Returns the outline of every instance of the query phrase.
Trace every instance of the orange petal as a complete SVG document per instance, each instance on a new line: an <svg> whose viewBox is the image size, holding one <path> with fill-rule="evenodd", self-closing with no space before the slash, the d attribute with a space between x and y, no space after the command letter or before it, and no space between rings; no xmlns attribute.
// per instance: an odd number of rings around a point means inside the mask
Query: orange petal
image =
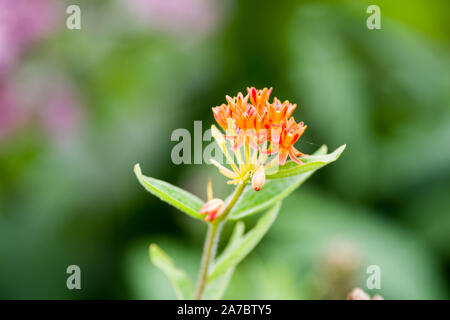
<svg viewBox="0 0 450 320"><path fill-rule="evenodd" d="M288 150L284 149L281 149L279 152L279 165L284 165L286 161L287 157L289 153Z"/></svg>
<svg viewBox="0 0 450 320"><path fill-rule="evenodd" d="M289 151L289 157L295 162L300 165L303 165L303 162L295 156L294 151L293 153L292 147Z"/></svg>

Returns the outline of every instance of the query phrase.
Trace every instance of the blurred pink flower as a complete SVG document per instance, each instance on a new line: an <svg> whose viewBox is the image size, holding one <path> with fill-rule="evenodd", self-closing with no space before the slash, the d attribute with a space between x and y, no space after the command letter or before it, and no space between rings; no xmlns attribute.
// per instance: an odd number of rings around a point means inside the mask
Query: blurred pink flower
<svg viewBox="0 0 450 320"><path fill-rule="evenodd" d="M81 130L83 119L83 110L81 100L72 85L62 76L55 76L53 73L53 77L47 77L38 76L20 80L14 79L10 84L6 85L0 81L0 141L10 138L21 127L26 128L30 123L34 123L41 127L53 142L60 143L68 143L77 138Z"/></svg>
<svg viewBox="0 0 450 320"><path fill-rule="evenodd" d="M59 142L67 142L74 139L77 136L81 129L82 117L82 110L78 96L76 95L71 86L64 84L60 84L49 93L44 100L45 102L38 111L43 126L54 141Z"/></svg>
<svg viewBox="0 0 450 320"><path fill-rule="evenodd" d="M149 26L159 30L177 33L191 33L200 34L209 33L217 22L218 16L218 11L217 2L212 0L122 0L123 3L131 12L135 16L142 22Z"/></svg>
<svg viewBox="0 0 450 320"><path fill-rule="evenodd" d="M7 137L13 133L16 129L30 120L37 119L54 140L66 140L75 136L79 131L81 120L81 109L78 98L72 86L63 79L54 79L59 77L45 76L41 74L23 79L16 79L16 68L18 60L30 44L50 34L58 25L58 21L65 13L58 0L0 0L0 139Z"/></svg>
<svg viewBox="0 0 450 320"><path fill-rule="evenodd" d="M0 0L0 76L8 71L14 64L17 58L28 44L47 34L54 26L55 22L55 4L54 0Z"/></svg>

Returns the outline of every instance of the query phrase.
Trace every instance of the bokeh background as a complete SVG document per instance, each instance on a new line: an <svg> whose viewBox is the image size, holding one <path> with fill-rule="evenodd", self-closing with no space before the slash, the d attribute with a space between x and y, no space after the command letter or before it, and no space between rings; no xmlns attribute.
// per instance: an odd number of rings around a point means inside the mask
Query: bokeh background
<svg viewBox="0 0 450 320"><path fill-rule="evenodd" d="M225 298L272 299L342 299L353 286L365 288L366 268L373 264L381 267L381 290L366 291L392 299L446 299L450 297L450 99L449 1L397 0L393 1L145 0L76 1L42 0L0 0L0 299L162 299L175 297L168 280L148 259L148 245L156 241L195 281L206 227L149 195L138 183L131 168L139 161L145 174L177 184L204 198L207 178L212 177L217 195L225 196L231 191L213 167L206 165L176 165L171 162L171 132L180 127L193 132L194 120L202 120L204 129L214 123L210 108L223 103L225 94L234 95L248 86L273 87L275 96L300 104L294 115L309 125L299 148L310 153L324 143L332 150L346 142L347 148L339 161L320 170L284 202L279 218L255 251L237 269ZM67 30L65 9L71 4L81 5L82 30ZM66 268L73 263L81 267L82 290L66 289ZM368 4L380 5L382 30L367 30Z"/></svg>

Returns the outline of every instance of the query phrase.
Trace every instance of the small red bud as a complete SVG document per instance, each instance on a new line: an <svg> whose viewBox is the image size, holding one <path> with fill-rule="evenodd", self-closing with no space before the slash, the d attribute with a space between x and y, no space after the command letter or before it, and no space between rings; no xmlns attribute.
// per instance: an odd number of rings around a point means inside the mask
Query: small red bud
<svg viewBox="0 0 450 320"><path fill-rule="evenodd" d="M203 205L199 212L201 214L206 214L205 221L213 221L218 217L220 216L223 210L224 204L223 200L217 198L213 198L215 199L210 200Z"/></svg>
<svg viewBox="0 0 450 320"><path fill-rule="evenodd" d="M370 296L361 289L359 288L354 288L347 296L347 300L370 300Z"/></svg>

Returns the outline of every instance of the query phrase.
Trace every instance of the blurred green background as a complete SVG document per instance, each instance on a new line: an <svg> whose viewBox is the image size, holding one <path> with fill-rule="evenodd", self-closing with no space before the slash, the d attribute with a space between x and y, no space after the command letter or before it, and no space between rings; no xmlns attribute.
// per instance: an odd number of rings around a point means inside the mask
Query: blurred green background
<svg viewBox="0 0 450 320"><path fill-rule="evenodd" d="M211 108L224 102L226 94L233 95L249 86L274 87L274 96L300 104L294 116L309 125L298 148L310 153L325 143L332 150L346 142L347 149L339 161L319 171L283 203L280 217L254 252L237 268L225 298L248 299L341 299L356 285L366 290L366 268L373 264L381 267L381 290L366 291L391 299L446 299L450 297L450 93L449 1L311 1L128 0L100 1L4 0L0 2L0 299L153 299L176 298L166 277L148 261L148 245L156 241L195 281L206 227L154 198L139 185L131 168L139 161L145 174L177 184L205 199L206 178L212 177L217 195L226 196L231 190L215 169L207 165L174 165L171 161L171 131L181 127L193 132L193 121L202 119L204 130L213 123ZM67 30L65 10L70 3L81 6L82 30ZM66 267L72 264L80 265L82 290L66 289ZM382 30L368 30L366 8L371 4L380 5Z"/></svg>

